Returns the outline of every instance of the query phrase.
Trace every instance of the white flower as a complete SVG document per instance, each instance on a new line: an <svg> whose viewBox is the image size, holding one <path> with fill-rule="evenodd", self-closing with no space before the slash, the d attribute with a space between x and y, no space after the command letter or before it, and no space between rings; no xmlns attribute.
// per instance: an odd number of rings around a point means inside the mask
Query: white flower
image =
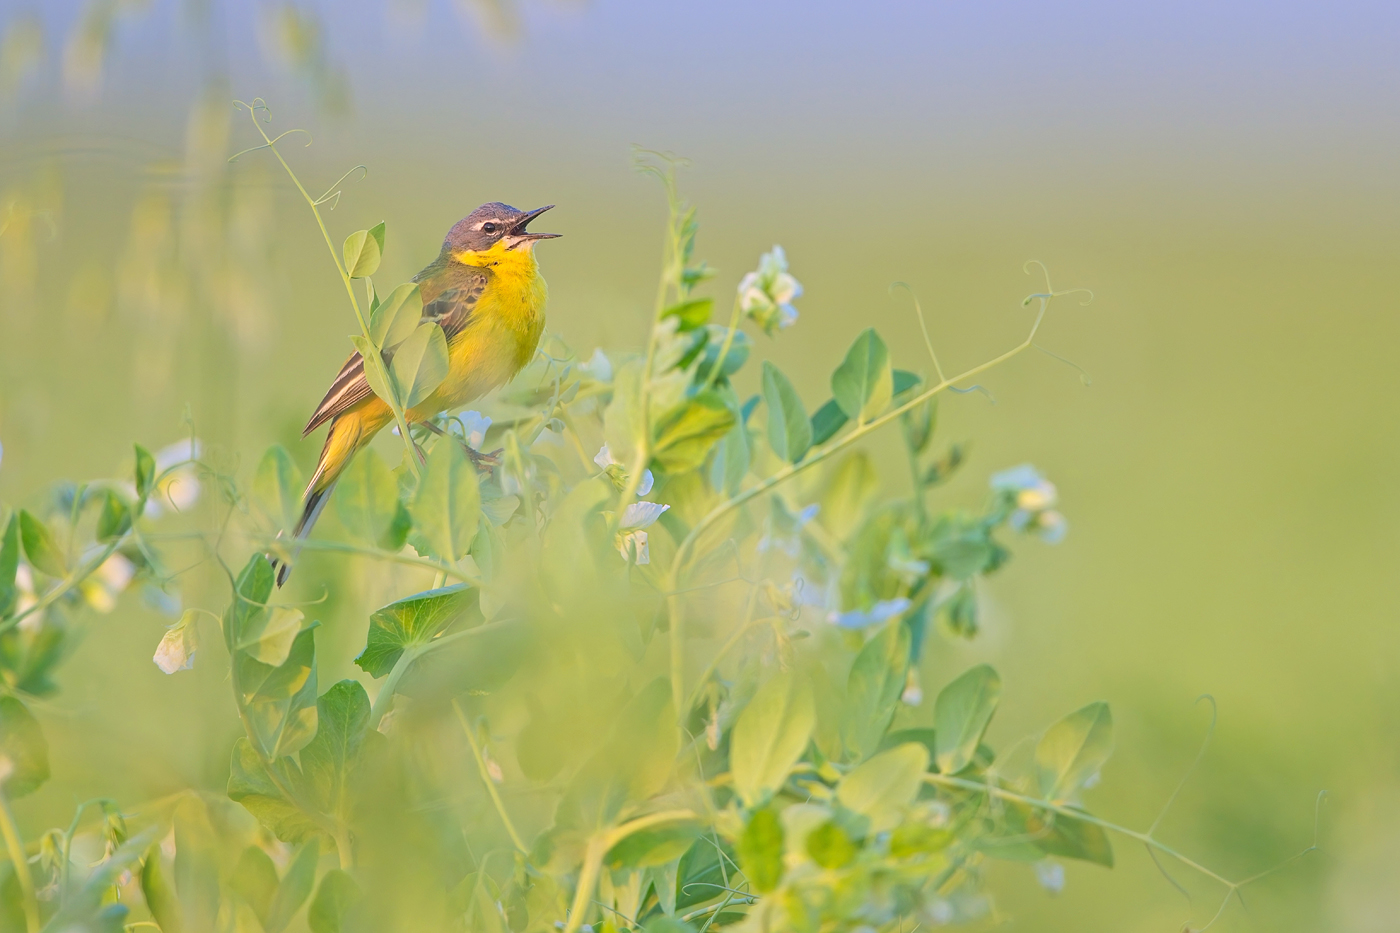
<svg viewBox="0 0 1400 933"><path fill-rule="evenodd" d="M1034 867L1037 880L1044 889L1052 894L1058 894L1063 890L1065 883L1065 875L1063 866L1057 862L1048 859L1044 859L1035 863Z"/></svg>
<svg viewBox="0 0 1400 933"><path fill-rule="evenodd" d="M22 614L38 602L32 570L27 563L21 563L16 567L15 585L18 595L15 608L16 614ZM32 633L42 627L44 615L43 611L35 611L23 616L18 624L20 630Z"/></svg>
<svg viewBox="0 0 1400 933"><path fill-rule="evenodd" d="M593 459L595 464L605 471L609 471L609 467L618 467L617 476L625 476L625 472L621 469L624 465L612 457L605 443ZM652 490L654 483L654 478L651 470L645 470L636 491L636 495L645 496Z"/></svg>
<svg viewBox="0 0 1400 933"><path fill-rule="evenodd" d="M188 510L198 500L201 488L194 463L202 453L202 443L196 439L187 439L163 448L154 455L157 476L170 471L161 481L150 497L145 514L152 518L159 518L168 505L178 512Z"/></svg>
<svg viewBox="0 0 1400 933"><path fill-rule="evenodd" d="M649 564L649 549L648 534L643 529L653 524L671 506L664 504L642 501L638 501L629 505L622 516L616 541L620 553L624 560L635 560L636 564Z"/></svg>
<svg viewBox="0 0 1400 933"><path fill-rule="evenodd" d="M109 613L115 608L118 596L128 587L135 575L135 565L121 553L112 553L81 586L80 590L85 600L98 612Z"/></svg>
<svg viewBox="0 0 1400 933"><path fill-rule="evenodd" d="M638 501L630 504L624 511L619 526L623 531L646 528L657 521L662 514L669 509L671 505L642 501Z"/></svg>
<svg viewBox="0 0 1400 933"><path fill-rule="evenodd" d="M791 303L802 294L802 286L789 272L784 250L775 244L773 250L761 256L758 270L745 274L738 287L738 298L742 312L771 335L796 323L798 313Z"/></svg>
<svg viewBox="0 0 1400 933"><path fill-rule="evenodd" d="M868 610L852 610L841 613L832 613L829 617L829 621L841 628L852 629L863 629L882 623L907 611L911 604L907 598L900 597L895 599L879 601Z"/></svg>
<svg viewBox="0 0 1400 933"><path fill-rule="evenodd" d="M492 419L476 411L467 411L458 416L458 420L464 432L464 439L473 450L481 451L485 436L492 423Z"/></svg>
<svg viewBox="0 0 1400 933"><path fill-rule="evenodd" d="M588 362L579 365L579 369L599 382L608 383L613 380L613 367L611 362L601 349L597 347Z"/></svg>
<svg viewBox="0 0 1400 933"><path fill-rule="evenodd" d="M906 674L906 683L901 695L901 701L904 705L915 707L921 705L924 696L917 670L911 666Z"/></svg>
<svg viewBox="0 0 1400 933"><path fill-rule="evenodd" d="M192 668L194 657L197 650L195 616L193 612L187 611L178 622L168 628L159 644L153 657L154 663L167 675Z"/></svg>

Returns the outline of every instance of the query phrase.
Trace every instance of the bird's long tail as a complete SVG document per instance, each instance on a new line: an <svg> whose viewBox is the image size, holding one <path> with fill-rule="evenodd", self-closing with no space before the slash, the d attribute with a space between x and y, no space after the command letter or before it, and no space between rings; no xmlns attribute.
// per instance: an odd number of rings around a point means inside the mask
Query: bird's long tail
<svg viewBox="0 0 1400 933"><path fill-rule="evenodd" d="M276 575L277 587L283 586L290 575L292 565L300 551L302 541L308 536L328 501L335 486L334 480L319 490L308 489L305 496L303 512L293 531L293 543L289 554L285 562L276 558L272 560Z"/></svg>
<svg viewBox="0 0 1400 933"><path fill-rule="evenodd" d="M358 418L336 418L332 424L315 471L304 493L302 514L294 529L290 551L285 560L273 559L277 585L281 588L288 578L303 541L310 533L328 501L340 475L359 447L364 433Z"/></svg>

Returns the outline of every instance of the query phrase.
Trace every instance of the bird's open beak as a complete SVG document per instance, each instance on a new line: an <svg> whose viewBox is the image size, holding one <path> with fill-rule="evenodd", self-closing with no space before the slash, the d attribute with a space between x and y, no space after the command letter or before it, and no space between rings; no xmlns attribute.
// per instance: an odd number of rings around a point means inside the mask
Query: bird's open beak
<svg viewBox="0 0 1400 933"><path fill-rule="evenodd" d="M526 228L531 221L546 211L551 209L554 205L547 205L524 214L504 238L507 242L507 249L513 249L523 244L528 244L538 240L560 237L560 234L527 232Z"/></svg>

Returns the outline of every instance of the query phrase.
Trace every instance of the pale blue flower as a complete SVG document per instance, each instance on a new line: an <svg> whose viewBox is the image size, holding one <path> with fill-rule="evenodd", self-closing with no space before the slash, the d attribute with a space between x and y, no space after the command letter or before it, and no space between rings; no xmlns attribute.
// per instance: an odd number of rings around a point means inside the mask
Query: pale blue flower
<svg viewBox="0 0 1400 933"><path fill-rule="evenodd" d="M841 613L834 613L829 617L831 622L841 628L859 630L883 623L902 614L908 610L911 604L907 598L900 597L895 599L879 601L868 610L852 610Z"/></svg>
<svg viewBox="0 0 1400 933"><path fill-rule="evenodd" d="M738 286L738 299L741 311L751 320L763 328L770 336L796 322L798 313L792 303L803 291L801 284L788 272L788 265L783 248L775 245L772 251L761 256L758 269L745 275Z"/></svg>

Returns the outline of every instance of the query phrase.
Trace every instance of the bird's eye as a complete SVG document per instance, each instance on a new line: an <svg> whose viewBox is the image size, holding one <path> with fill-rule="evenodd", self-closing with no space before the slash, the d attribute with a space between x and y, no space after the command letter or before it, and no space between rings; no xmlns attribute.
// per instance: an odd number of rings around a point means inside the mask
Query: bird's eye
<svg viewBox="0 0 1400 933"><path fill-rule="evenodd" d="M498 225L493 222L486 222L482 228L483 232L490 234L496 233L498 229Z"/></svg>

